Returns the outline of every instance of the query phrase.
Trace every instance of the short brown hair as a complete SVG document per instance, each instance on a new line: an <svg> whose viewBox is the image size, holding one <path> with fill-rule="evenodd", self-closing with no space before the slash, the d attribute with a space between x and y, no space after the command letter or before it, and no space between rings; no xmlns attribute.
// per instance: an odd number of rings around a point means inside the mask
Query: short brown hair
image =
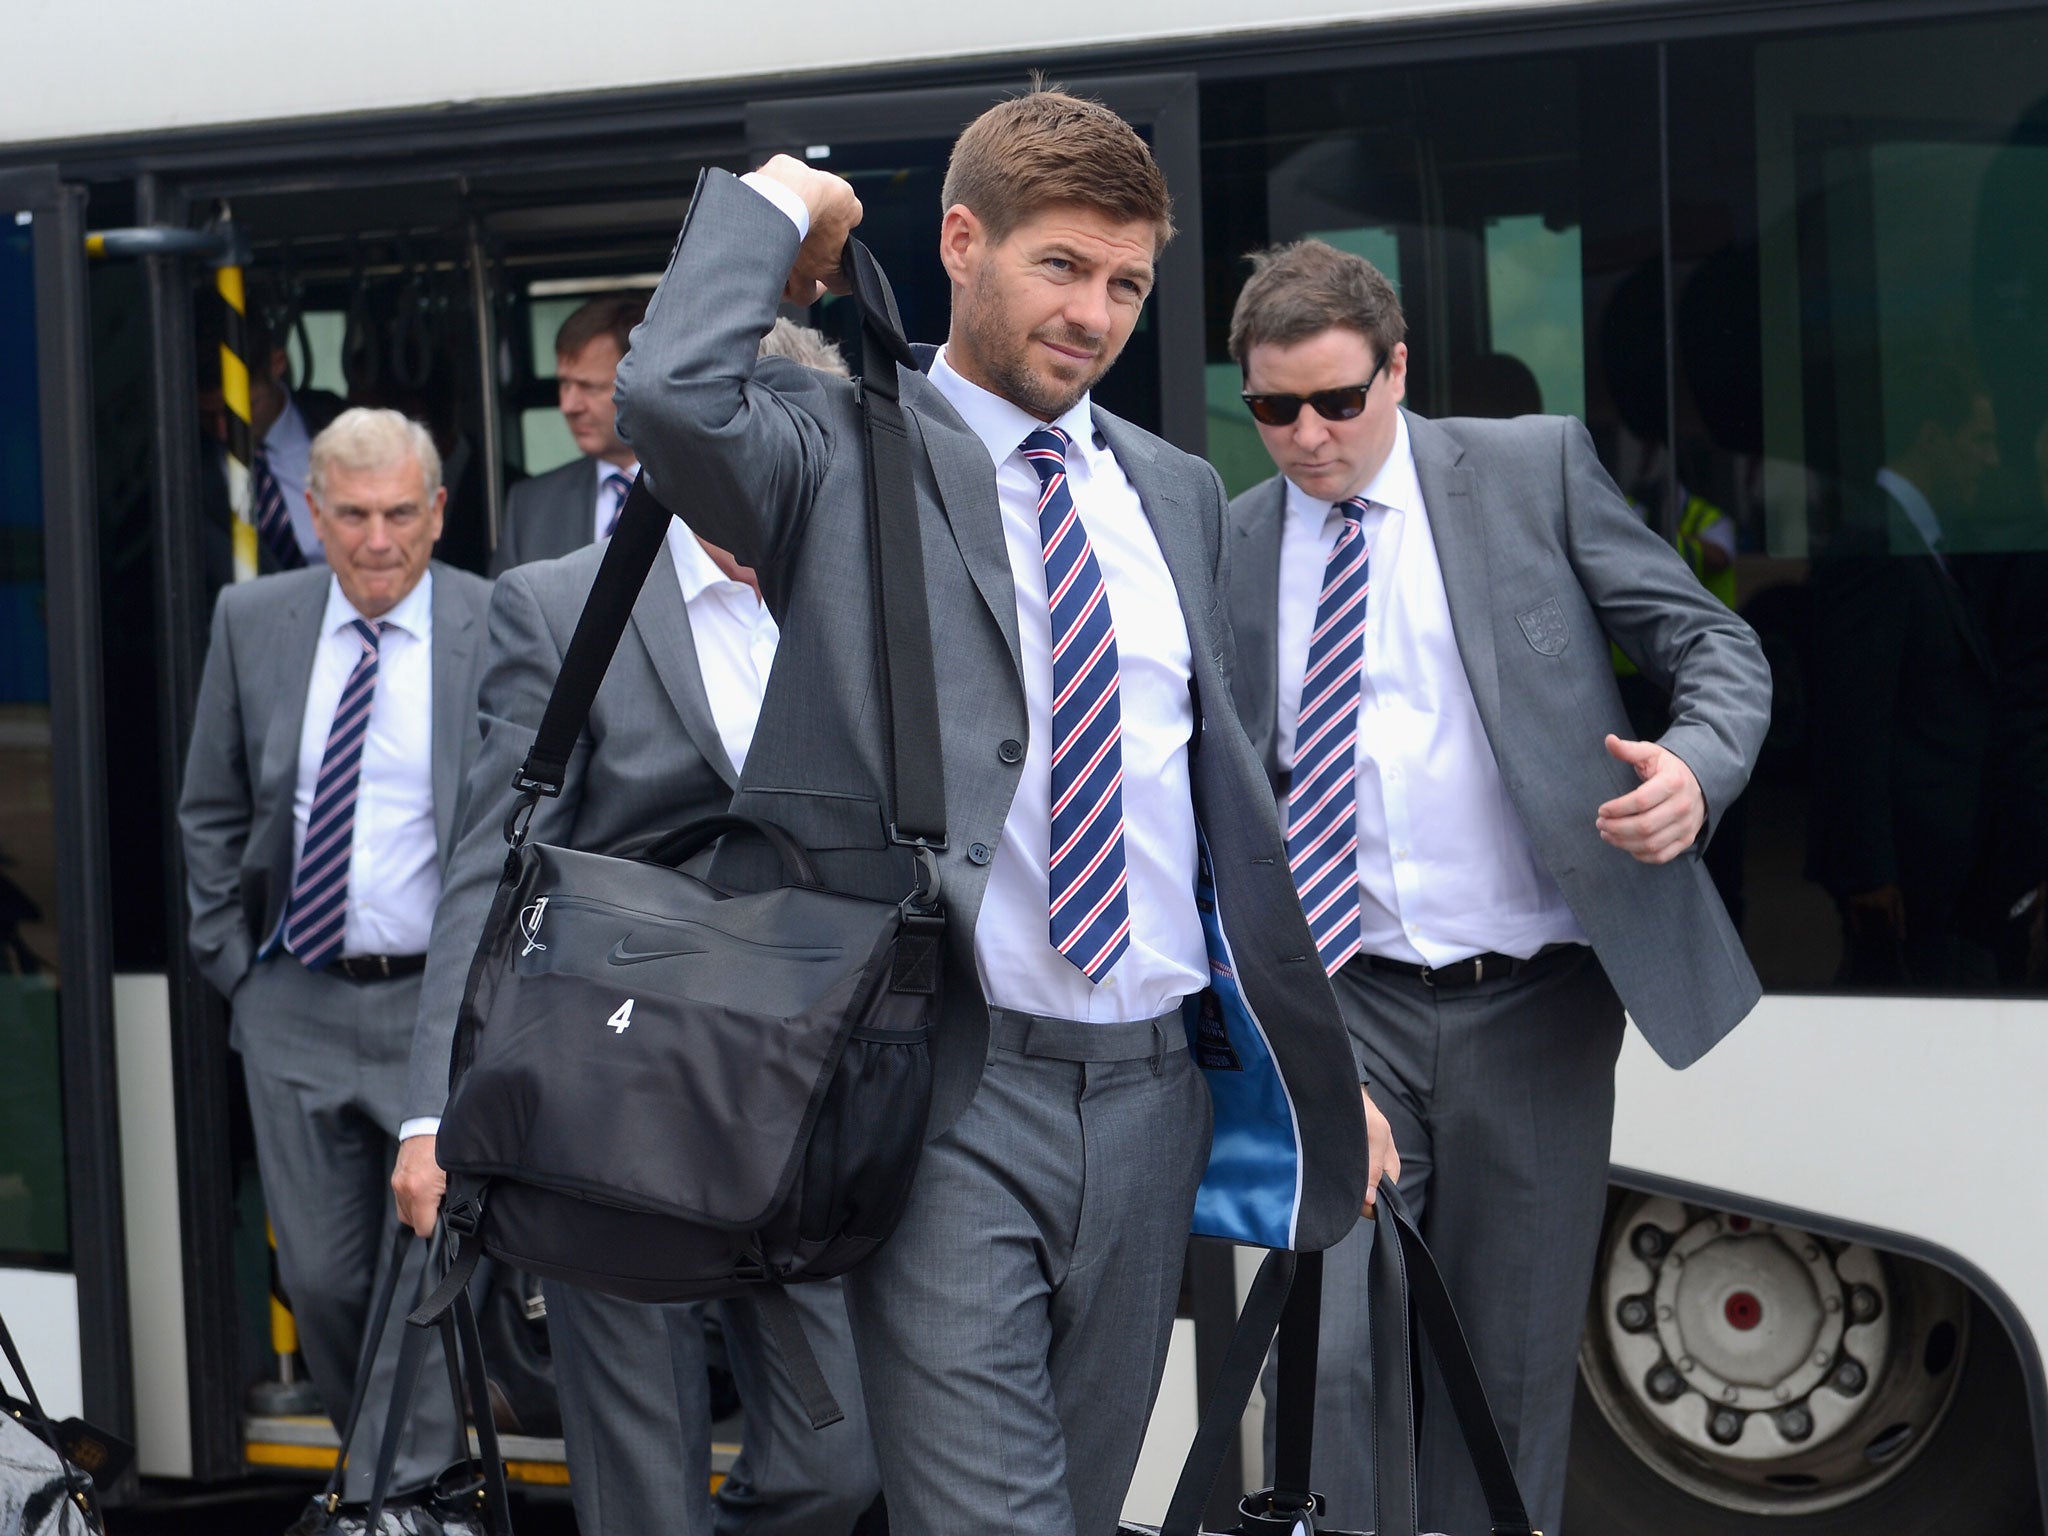
<svg viewBox="0 0 2048 1536"><path fill-rule="evenodd" d="M1347 328L1365 337L1381 363L1405 337L1405 319L1393 285L1371 261L1309 238L1254 253L1248 258L1254 268L1235 305L1228 341L1229 356L1242 367L1251 348L1262 345L1292 346L1334 328Z"/></svg>
<svg viewBox="0 0 2048 1536"><path fill-rule="evenodd" d="M993 242L1001 242L1022 223L1047 208L1074 204L1096 210L1119 222L1147 221L1155 227L1155 257L1174 234L1166 182L1145 142L1127 122L1103 105L1048 86L1011 98L987 110L963 131L953 148L941 195L942 211L960 204L975 214Z"/></svg>
<svg viewBox="0 0 2048 1536"><path fill-rule="evenodd" d="M555 352L560 357L575 356L600 336L608 336L616 343L622 358L629 349L631 332L645 316L648 300L642 293L600 295L581 305L565 319L555 335Z"/></svg>

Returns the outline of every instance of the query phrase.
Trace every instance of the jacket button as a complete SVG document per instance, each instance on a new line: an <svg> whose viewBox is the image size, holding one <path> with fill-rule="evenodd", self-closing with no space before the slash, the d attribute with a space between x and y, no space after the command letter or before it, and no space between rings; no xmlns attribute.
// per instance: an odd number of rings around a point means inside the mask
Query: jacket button
<svg viewBox="0 0 2048 1536"><path fill-rule="evenodd" d="M1016 764L1022 761L1025 755L1025 750L1022 744L1014 739L1005 739L999 745L998 754L1001 761L1006 764Z"/></svg>
<svg viewBox="0 0 2048 1536"><path fill-rule="evenodd" d="M992 860L992 849L985 843L977 841L971 844L968 850L968 855L970 862L976 865L986 865Z"/></svg>

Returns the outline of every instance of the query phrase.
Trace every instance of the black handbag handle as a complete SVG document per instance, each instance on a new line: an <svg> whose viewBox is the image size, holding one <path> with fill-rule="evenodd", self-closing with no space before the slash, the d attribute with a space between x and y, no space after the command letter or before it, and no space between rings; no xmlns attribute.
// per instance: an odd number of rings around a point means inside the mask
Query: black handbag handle
<svg viewBox="0 0 2048 1536"><path fill-rule="evenodd" d="M674 866L684 862L713 843L729 835L747 833L761 837L777 853L786 882L815 888L823 883L810 853L789 832L774 823L737 813L724 813L699 819L664 836L645 850L641 857L651 862Z"/></svg>
<svg viewBox="0 0 2048 1536"><path fill-rule="evenodd" d="M861 318L862 372L857 388L866 430L872 570L882 641L882 680L889 710L889 807L892 842L945 847L944 801L935 676L916 499L906 426L898 397L898 366L916 367L915 357L903 338L892 293L878 263L860 242L849 239L841 261ZM635 478L572 638L534 742L512 783L527 804L560 794L569 761L639 593L664 543L670 512L656 499L644 475ZM508 841L518 845L525 818L516 812L507 822Z"/></svg>
<svg viewBox="0 0 2048 1536"><path fill-rule="evenodd" d="M1368 1281L1372 1288L1375 1470L1378 1536L1414 1536L1419 1531L1415 1484L1416 1451L1410 1307L1434 1358L1487 1501L1493 1536L1536 1536L1443 1279L1391 1182L1382 1182L1374 1208L1375 1240ZM1247 1525L1261 1516L1279 1517L1284 1530L1309 1503L1322 1254L1268 1253L1242 1312L1158 1536L1199 1536L1200 1518L1219 1475L1224 1450L1241 1421L1268 1348L1280 1333L1275 1487L1245 1501Z"/></svg>
<svg viewBox="0 0 2048 1536"><path fill-rule="evenodd" d="M319 1499L330 1517L338 1510L349 1451L365 1402L373 1361L393 1304L403 1260L414 1233L402 1223L394 1227L387 1271L377 1287L357 1364L350 1403L341 1430L340 1445L331 1475Z"/></svg>

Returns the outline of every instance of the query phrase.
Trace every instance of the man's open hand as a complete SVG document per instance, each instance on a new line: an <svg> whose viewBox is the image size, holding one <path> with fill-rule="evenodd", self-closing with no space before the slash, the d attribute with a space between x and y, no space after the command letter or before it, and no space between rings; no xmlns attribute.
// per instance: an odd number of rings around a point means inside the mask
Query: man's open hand
<svg viewBox="0 0 2048 1536"><path fill-rule="evenodd" d="M1375 1209L1377 1192L1383 1178L1398 1182L1401 1166L1390 1123L1374 1104L1368 1090L1361 1084L1361 1095L1368 1133L1369 1167L1369 1183L1366 1191L1362 1215L1370 1217Z"/></svg>
<svg viewBox="0 0 2048 1536"><path fill-rule="evenodd" d="M1705 821L1706 807L1697 779L1688 765L1675 754L1652 742L1626 741L1610 733L1605 739L1606 750L1615 758L1630 765L1643 782L1635 791L1599 806L1596 827L1603 840L1647 864L1665 864L1693 845Z"/></svg>
<svg viewBox="0 0 2048 1536"><path fill-rule="evenodd" d="M399 1220L423 1238L432 1236L447 1181L445 1172L435 1158L436 1135L427 1134L410 1137L401 1143L391 1181Z"/></svg>
<svg viewBox="0 0 2048 1536"><path fill-rule="evenodd" d="M785 284L784 299L792 304L813 304L828 288L837 292L846 291L838 276L847 235L863 218L863 207L847 180L787 155L777 154L759 169L758 174L780 183L804 202L809 214L809 229Z"/></svg>

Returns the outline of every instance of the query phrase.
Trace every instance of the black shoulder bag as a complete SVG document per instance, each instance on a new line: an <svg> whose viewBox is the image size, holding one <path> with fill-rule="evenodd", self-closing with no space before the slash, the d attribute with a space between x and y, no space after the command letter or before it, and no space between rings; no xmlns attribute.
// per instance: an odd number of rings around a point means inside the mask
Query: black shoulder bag
<svg viewBox="0 0 2048 1536"><path fill-rule="evenodd" d="M1495 1536L1536 1536L1445 1283L1392 1185L1383 1182L1375 1206L1375 1240L1369 1268L1373 1369L1376 1536L1416 1536L1421 1529L1417 1507L1413 1329L1427 1341L1489 1507L1489 1525ZM1157 1528L1120 1523L1119 1536L1202 1536L1201 1517L1214 1492L1226 1446L1234 1437L1277 1331L1279 1341L1275 1486L1246 1493L1226 1536L1298 1536L1311 1532L1348 1536L1321 1525L1322 1500L1310 1487L1323 1255L1278 1250L1268 1253L1250 1289L1163 1523Z"/></svg>
<svg viewBox="0 0 2048 1536"><path fill-rule="evenodd" d="M890 735L892 831L916 856L916 885L896 902L825 890L806 848L780 826L732 814L701 819L631 859L529 842L524 831L538 797L556 795L644 578L662 551L669 515L641 479L631 491L516 786L522 795L506 826L510 849L459 1017L437 1156L451 1177L443 1215L461 1245L447 1283L413 1316L424 1322L465 1282L481 1248L519 1268L644 1302L757 1295L777 1328L796 1317L779 1287L843 1275L890 1236L905 1203L929 1116L929 1034L938 1002L942 929L935 859L946 835L934 674L917 511L896 367L913 365L884 275L865 249L850 241L845 262L861 310L871 535ZM678 867L723 837L761 838L778 858L782 883L760 892L731 892Z"/></svg>

